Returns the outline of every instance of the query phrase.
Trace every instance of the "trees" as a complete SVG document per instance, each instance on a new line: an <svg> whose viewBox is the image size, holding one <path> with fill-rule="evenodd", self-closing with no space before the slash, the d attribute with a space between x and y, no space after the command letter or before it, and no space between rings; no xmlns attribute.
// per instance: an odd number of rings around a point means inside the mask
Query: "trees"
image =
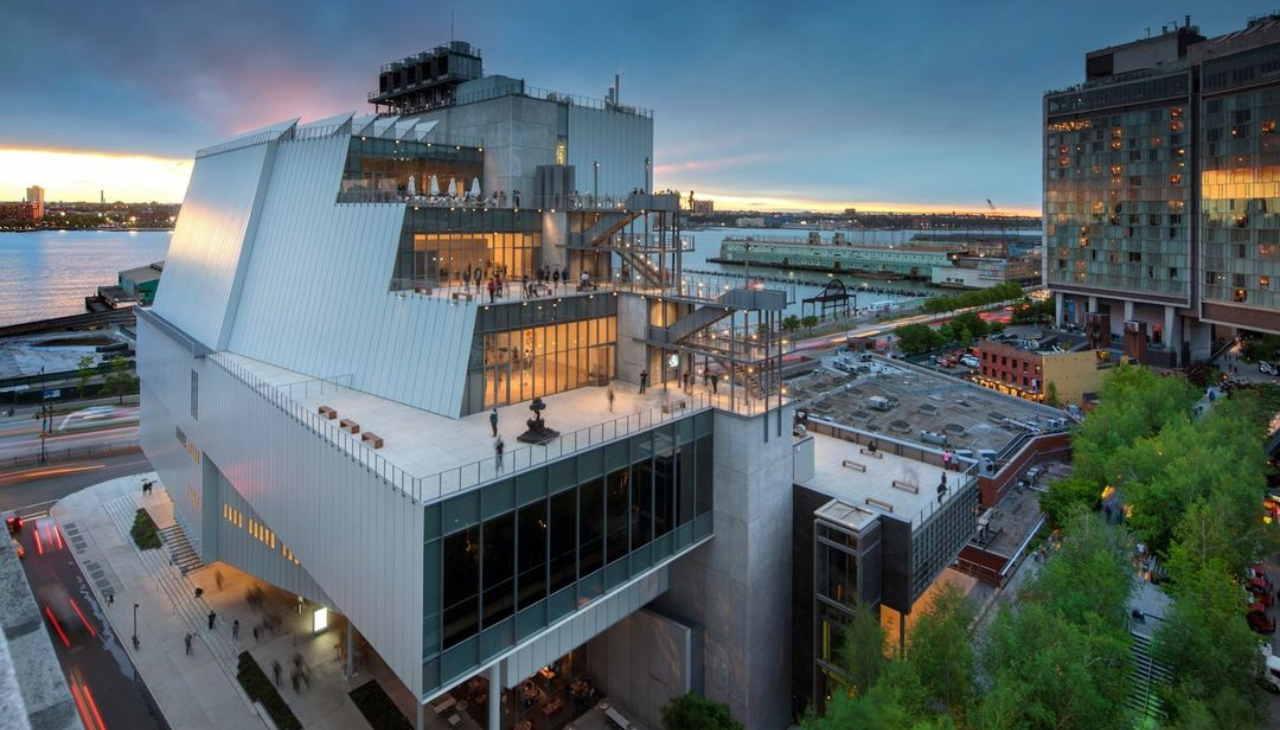
<svg viewBox="0 0 1280 730"><path fill-rule="evenodd" d="M985 289L965 291L957 294L930 297L923 303L922 308L924 312L933 314L1023 298L1023 291L1021 286L1013 282L1006 283Z"/></svg>
<svg viewBox="0 0 1280 730"><path fill-rule="evenodd" d="M786 332L793 334L801 328L801 321L796 315L788 315L781 323L781 328Z"/></svg>
<svg viewBox="0 0 1280 730"><path fill-rule="evenodd" d="M812 334L812 329L819 324L819 319L816 315L810 314L803 317L801 321L802 325L806 328L809 334Z"/></svg>
<svg viewBox="0 0 1280 730"><path fill-rule="evenodd" d="M77 397L83 399L88 383L95 373L95 357L89 353L79 358L77 365L78 369L77 372L79 380Z"/></svg>
<svg viewBox="0 0 1280 730"><path fill-rule="evenodd" d="M661 708L662 723L664 730L743 730L743 725L737 720L733 718L726 704L712 701L699 695L690 692L684 695L674 698Z"/></svg>
<svg viewBox="0 0 1280 730"><path fill-rule="evenodd" d="M1057 387L1055 382L1051 381L1047 385L1045 393L1045 403L1050 406L1055 408L1059 408L1062 406Z"/></svg>
<svg viewBox="0 0 1280 730"><path fill-rule="evenodd" d="M109 360L109 370L100 394L106 396L115 395L119 397L119 402L123 404L123 396L138 392L138 377L130 369L130 361L123 356L117 355Z"/></svg>
<svg viewBox="0 0 1280 730"><path fill-rule="evenodd" d="M915 323L898 328L895 333L899 338L899 346L907 356L922 354L941 347L946 341L942 335L927 324Z"/></svg>

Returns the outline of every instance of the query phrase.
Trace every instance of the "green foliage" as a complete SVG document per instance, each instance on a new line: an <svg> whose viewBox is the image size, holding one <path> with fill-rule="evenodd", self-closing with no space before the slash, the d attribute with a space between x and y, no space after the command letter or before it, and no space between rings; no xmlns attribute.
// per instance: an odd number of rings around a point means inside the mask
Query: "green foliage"
<svg viewBox="0 0 1280 730"><path fill-rule="evenodd" d="M237 678L249 697L261 703L279 730L301 730L302 726L285 701L260 667L247 650L239 654Z"/></svg>
<svg viewBox="0 0 1280 730"><path fill-rule="evenodd" d="M661 719L664 730L743 730L743 725L731 715L728 706L723 703L716 702L691 692L684 695L674 698L661 708Z"/></svg>
<svg viewBox="0 0 1280 730"><path fill-rule="evenodd" d="M803 317L801 321L802 325L811 333L813 328L819 324L819 318L815 315L810 314Z"/></svg>
<svg viewBox="0 0 1280 730"><path fill-rule="evenodd" d="M374 730L412 730L412 725L375 679L371 680L348 693L350 698Z"/></svg>
<svg viewBox="0 0 1280 730"><path fill-rule="evenodd" d="M94 356L88 354L79 358L77 364L77 372L79 379L77 397L82 399L89 381L96 373Z"/></svg>
<svg viewBox="0 0 1280 730"><path fill-rule="evenodd" d="M921 691L928 702L935 702L946 708L961 725L970 712L977 695L975 680L976 659L969 628L976 614L972 604L954 585L946 584L938 589L932 603L913 628L907 658L907 662L920 684Z"/></svg>
<svg viewBox="0 0 1280 730"><path fill-rule="evenodd" d="M1257 638L1243 618L1242 591L1220 560L1211 559L1195 569L1182 571L1173 587L1176 600L1156 633L1155 654L1175 672L1174 686L1169 698L1180 727L1260 728L1265 726L1267 702L1256 680L1262 670Z"/></svg>
<svg viewBox="0 0 1280 730"><path fill-rule="evenodd" d="M124 396L134 394L138 392L139 381L137 377L131 370L131 362L123 356L118 355L111 358L108 363L109 369L99 394L105 396L117 395L122 403Z"/></svg>
<svg viewBox="0 0 1280 730"><path fill-rule="evenodd" d="M1273 361L1280 357L1280 336L1267 334L1258 334L1242 338L1241 350L1242 358L1251 363L1261 360Z"/></svg>
<svg viewBox="0 0 1280 730"><path fill-rule="evenodd" d="M1020 285L1012 282L1009 282L985 289L966 291L953 295L949 295L930 297L924 301L922 308L925 313L934 314L996 303L1003 301L1015 300L1023 298L1023 291Z"/></svg>
<svg viewBox="0 0 1280 730"><path fill-rule="evenodd" d="M799 318L794 315L788 315L781 323L781 328L788 333L793 333L798 330L802 326Z"/></svg>
<svg viewBox="0 0 1280 730"><path fill-rule="evenodd" d="M849 686L855 694L863 693L874 685L886 663L885 654L886 636L878 618L872 611L863 606L858 606L853 609L853 618L844 629L844 636L838 657L839 663L848 678Z"/></svg>
<svg viewBox="0 0 1280 730"><path fill-rule="evenodd" d="M1013 306L1011 321L1018 324L1052 324L1055 313L1055 304L1052 299L1036 300L1026 298Z"/></svg>
<svg viewBox="0 0 1280 730"><path fill-rule="evenodd" d="M966 312L957 316L939 328L942 334L948 341L956 342L965 347L972 343L973 339L985 336L989 331L986 321L973 312Z"/></svg>
<svg viewBox="0 0 1280 730"><path fill-rule="evenodd" d="M139 550L159 549L162 545L156 525L145 509L138 509L135 514L135 519L130 531L132 537Z"/></svg>
<svg viewBox="0 0 1280 730"><path fill-rule="evenodd" d="M1051 407L1059 408L1063 405L1059 395L1057 387L1055 382L1051 381L1047 385L1045 395L1045 403Z"/></svg>
<svg viewBox="0 0 1280 730"><path fill-rule="evenodd" d="M942 335L927 324L921 323L915 323L898 328L895 332L899 339L899 348L908 356L916 355L931 351L944 345L946 341Z"/></svg>

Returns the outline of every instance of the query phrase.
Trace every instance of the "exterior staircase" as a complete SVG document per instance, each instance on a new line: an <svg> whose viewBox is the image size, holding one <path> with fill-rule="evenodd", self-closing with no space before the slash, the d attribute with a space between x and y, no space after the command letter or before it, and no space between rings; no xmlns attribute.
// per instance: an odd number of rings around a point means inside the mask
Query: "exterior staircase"
<svg viewBox="0 0 1280 730"><path fill-rule="evenodd" d="M209 630L207 616L212 609L204 599L195 597L195 586L162 550L138 550L134 544L130 533L136 511L139 506L132 495L127 495L103 504L105 509L130 546L137 550L141 563L154 580L157 587L172 603L176 615L191 629L193 634L201 638L213 654L233 676L239 651L230 637L230 632L221 626L213 631Z"/></svg>
<svg viewBox="0 0 1280 730"><path fill-rule="evenodd" d="M190 544L185 534L177 523L159 530L159 534L169 553L172 562L185 575L204 566L203 562Z"/></svg>
<svg viewBox="0 0 1280 730"><path fill-rule="evenodd" d="M1131 631L1132 643L1131 648L1132 670L1130 676L1130 689L1125 703L1141 717L1168 718L1161 696L1161 685L1168 686L1172 681L1172 672L1163 664L1156 661L1152 655L1152 643L1150 637Z"/></svg>

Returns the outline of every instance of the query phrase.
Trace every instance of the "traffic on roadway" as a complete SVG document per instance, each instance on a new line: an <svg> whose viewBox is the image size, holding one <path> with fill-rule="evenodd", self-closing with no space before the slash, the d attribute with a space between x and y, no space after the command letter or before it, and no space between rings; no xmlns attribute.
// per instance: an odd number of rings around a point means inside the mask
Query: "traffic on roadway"
<svg viewBox="0 0 1280 730"><path fill-rule="evenodd" d="M45 627L49 635L82 723L87 730L158 730L159 726L152 715L146 696L146 689L118 640L73 556L67 538L47 510L63 496L122 474L142 473L152 468L140 453L96 462L73 462L30 469L0 469L0 509L5 525L4 538L14 542Z"/></svg>

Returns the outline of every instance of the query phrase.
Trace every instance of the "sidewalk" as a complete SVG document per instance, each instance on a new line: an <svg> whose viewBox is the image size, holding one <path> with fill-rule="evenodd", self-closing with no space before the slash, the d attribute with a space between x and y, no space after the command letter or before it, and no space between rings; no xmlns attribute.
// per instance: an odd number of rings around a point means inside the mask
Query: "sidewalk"
<svg viewBox="0 0 1280 730"><path fill-rule="evenodd" d="M332 620L338 626L316 636L310 632L310 612L296 613L294 598L220 562L197 569L184 576L170 561L168 547L139 552L128 535L136 509L145 508L161 530L174 523L172 499L158 482L150 495L142 495L137 475L105 482L64 498L51 511L70 543L77 561L106 612L106 616L173 730L250 730L269 727L257 713L235 678L239 653L248 649L269 678L276 660L283 667L280 694L306 729L360 729L369 727L346 693L386 670L373 662L350 681L343 674L341 618ZM295 690L290 680L297 655L311 680ZM250 588L263 587L266 599L255 609L246 599ZM131 648L133 603L139 603L137 630L141 648ZM269 617L279 622L273 633L263 627L256 642L253 631ZM192 655L186 656L183 637L189 632L195 636ZM395 697L394 682L380 677L382 686ZM207 627L209 611L218 614L212 631ZM232 622L240 621L239 638L232 638ZM195 588L203 588L203 597L195 597ZM114 604L108 605L107 594L114 594Z"/></svg>

